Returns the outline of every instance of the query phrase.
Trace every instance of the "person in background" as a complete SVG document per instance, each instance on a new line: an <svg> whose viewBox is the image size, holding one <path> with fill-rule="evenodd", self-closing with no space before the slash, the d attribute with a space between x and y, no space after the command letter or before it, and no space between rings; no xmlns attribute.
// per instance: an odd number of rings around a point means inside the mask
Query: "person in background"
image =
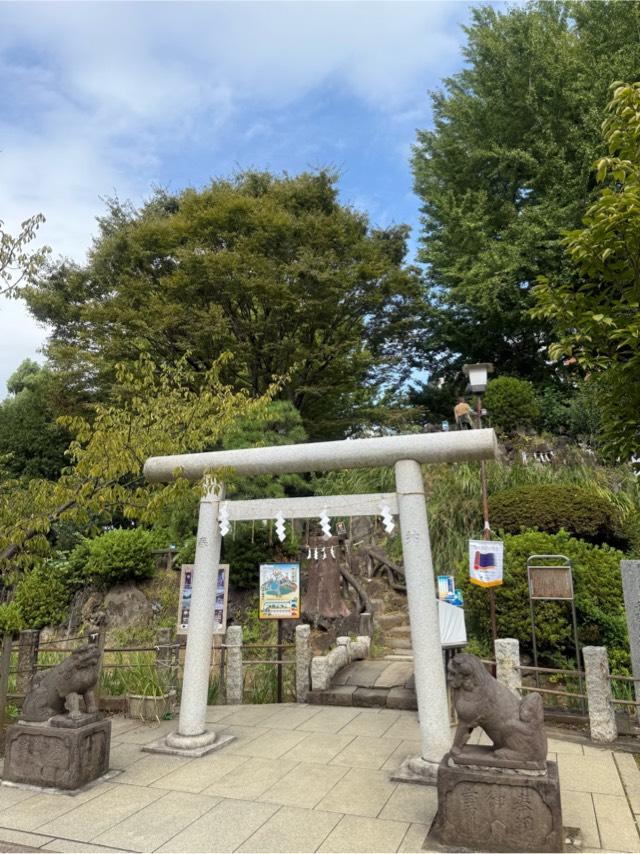
<svg viewBox="0 0 640 854"><path fill-rule="evenodd" d="M464 397L459 397L457 403L454 407L454 415L457 429L471 429L474 427L473 418L473 412L469 404L465 401Z"/></svg>

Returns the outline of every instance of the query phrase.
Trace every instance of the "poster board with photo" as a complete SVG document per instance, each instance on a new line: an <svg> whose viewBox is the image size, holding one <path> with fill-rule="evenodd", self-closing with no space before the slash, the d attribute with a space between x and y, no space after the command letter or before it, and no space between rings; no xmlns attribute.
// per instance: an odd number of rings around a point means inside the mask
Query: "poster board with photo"
<svg viewBox="0 0 640 854"><path fill-rule="evenodd" d="M276 564L260 564L260 594L259 615L260 619L300 619L300 563L280 563Z"/></svg>
<svg viewBox="0 0 640 854"><path fill-rule="evenodd" d="M181 569L181 577L177 626L177 635L186 635L188 630L195 565L191 564L182 564ZM217 567L216 598L213 616L214 624L214 633L223 634L226 630L228 594L229 564L222 564Z"/></svg>

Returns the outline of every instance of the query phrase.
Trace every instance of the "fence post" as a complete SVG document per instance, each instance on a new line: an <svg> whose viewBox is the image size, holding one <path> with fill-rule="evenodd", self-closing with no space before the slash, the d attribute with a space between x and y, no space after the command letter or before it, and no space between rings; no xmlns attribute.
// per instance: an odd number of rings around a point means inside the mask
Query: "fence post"
<svg viewBox="0 0 640 854"><path fill-rule="evenodd" d="M494 644L496 667L496 679L503 684L518 696L520 697L522 692L522 680L520 668L519 640L511 638L501 638L495 640Z"/></svg>
<svg viewBox="0 0 640 854"><path fill-rule="evenodd" d="M26 695L30 691L34 677L37 671L37 665L39 630L24 630L19 632L18 658L16 680L16 690L18 694Z"/></svg>
<svg viewBox="0 0 640 854"><path fill-rule="evenodd" d="M0 655L0 733L4 730L6 722L6 710L10 667L11 665L12 637L11 633L7 632L3 634L1 654Z"/></svg>
<svg viewBox="0 0 640 854"><path fill-rule="evenodd" d="M295 635L296 682L296 701L300 703L306 702L307 696L310 689L310 676L311 650L309 641L310 637L310 626L305 624L296 626Z"/></svg>
<svg viewBox="0 0 640 854"><path fill-rule="evenodd" d="M177 688L176 681L175 646L172 642L172 628L159 628L156 632L156 671L158 683L162 690L166 694L175 693Z"/></svg>
<svg viewBox="0 0 640 854"><path fill-rule="evenodd" d="M226 637L227 656L226 663L226 702L229 704L241 704L243 701L243 670L242 653L243 631L241 626L231 626L227 628Z"/></svg>
<svg viewBox="0 0 640 854"><path fill-rule="evenodd" d="M600 743L611 743L617 739L617 730L609 674L608 656L606 647L599 647L589 646L582 649L584 659L586 686L591 740Z"/></svg>

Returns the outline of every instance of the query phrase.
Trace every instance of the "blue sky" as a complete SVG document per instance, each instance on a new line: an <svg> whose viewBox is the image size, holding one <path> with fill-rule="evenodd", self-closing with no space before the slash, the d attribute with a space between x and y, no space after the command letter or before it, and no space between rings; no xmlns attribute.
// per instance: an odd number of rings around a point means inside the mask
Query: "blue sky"
<svg viewBox="0 0 640 854"><path fill-rule="evenodd" d="M238 0L231 2L0 3L0 217L10 229L32 213L42 212L48 219L40 234L56 255L66 255L81 261L95 231L95 217L103 211L102 197L114 195L140 202L155 184L178 190L248 167L293 172L328 165L341 171L341 200L368 212L374 225L408 222L417 238L418 199L413 195L409 159L416 129L430 126L429 91L437 88L441 79L462 67L463 24L469 20L470 4L463 2L369 2ZM0 302L0 396L8 377L24 357L35 357L46 336L17 301Z"/></svg>

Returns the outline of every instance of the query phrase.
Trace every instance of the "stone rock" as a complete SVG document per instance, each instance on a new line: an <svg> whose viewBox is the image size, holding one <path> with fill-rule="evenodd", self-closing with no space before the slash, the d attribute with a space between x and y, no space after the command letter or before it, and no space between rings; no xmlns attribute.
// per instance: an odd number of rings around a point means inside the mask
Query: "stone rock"
<svg viewBox="0 0 640 854"><path fill-rule="evenodd" d="M106 595L101 605L101 609L105 615L106 624L108 628L117 628L146 623L152 615L152 608L151 604L144 594L133 583L114 586Z"/></svg>
<svg viewBox="0 0 640 854"><path fill-rule="evenodd" d="M564 836L561 810L559 780L556 762L546 763L546 772L536 776L490 768L466 768L456 765L448 753L438 768L438 811L424 846L425 850L466 850L496 852L562 852Z"/></svg>

